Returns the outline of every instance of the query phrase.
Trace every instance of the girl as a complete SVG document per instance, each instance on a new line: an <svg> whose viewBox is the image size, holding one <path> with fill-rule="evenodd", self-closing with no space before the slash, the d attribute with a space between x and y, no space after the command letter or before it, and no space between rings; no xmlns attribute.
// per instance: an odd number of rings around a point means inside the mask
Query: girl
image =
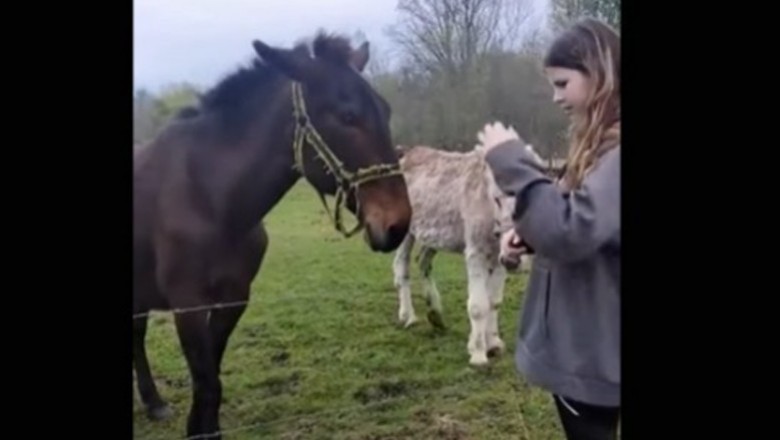
<svg viewBox="0 0 780 440"><path fill-rule="evenodd" d="M577 23L554 41L544 60L545 72L554 90L554 100L570 117L570 148L566 167L559 182L553 182L533 159L516 133L500 124L488 124L477 136L488 152L486 158L502 191L517 198L513 230L502 238L502 256L511 260L530 249L535 255L519 329L515 359L518 370L532 383L552 392L567 439L616 439L620 405L620 68L620 40L615 31L599 21L587 19Z"/></svg>

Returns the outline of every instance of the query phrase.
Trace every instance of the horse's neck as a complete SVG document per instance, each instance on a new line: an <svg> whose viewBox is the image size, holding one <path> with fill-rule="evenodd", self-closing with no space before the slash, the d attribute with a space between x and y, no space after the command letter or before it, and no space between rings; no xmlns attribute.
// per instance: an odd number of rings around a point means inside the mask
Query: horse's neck
<svg viewBox="0 0 780 440"><path fill-rule="evenodd" d="M247 151L247 160L234 182L234 187L229 190L228 211L228 222L231 229L252 229L276 205L301 176L293 169L292 128L292 118L291 107L283 103L274 107L280 109L261 114L249 135L243 146ZM282 93L282 99L289 95Z"/></svg>

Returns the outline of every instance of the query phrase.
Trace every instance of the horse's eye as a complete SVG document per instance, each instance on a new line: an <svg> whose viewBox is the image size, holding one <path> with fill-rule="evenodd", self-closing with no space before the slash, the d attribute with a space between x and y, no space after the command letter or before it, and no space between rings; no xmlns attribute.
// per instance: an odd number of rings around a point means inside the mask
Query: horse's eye
<svg viewBox="0 0 780 440"><path fill-rule="evenodd" d="M494 200L496 204L500 209L502 205L500 199L497 197L495 197Z"/></svg>
<svg viewBox="0 0 780 440"><path fill-rule="evenodd" d="M347 125L353 125L355 124L357 120L357 116L353 112L349 111L344 111L341 115L342 122Z"/></svg>

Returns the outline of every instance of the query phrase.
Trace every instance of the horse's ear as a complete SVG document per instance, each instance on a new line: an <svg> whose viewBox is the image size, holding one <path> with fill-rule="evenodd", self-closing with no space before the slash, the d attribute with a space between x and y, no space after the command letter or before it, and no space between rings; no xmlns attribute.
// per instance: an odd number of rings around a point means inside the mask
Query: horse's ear
<svg viewBox="0 0 780 440"><path fill-rule="evenodd" d="M362 73L369 59L369 43L364 41L358 49L352 52L350 58L350 62L357 71Z"/></svg>
<svg viewBox="0 0 780 440"><path fill-rule="evenodd" d="M255 51L265 61L279 69L286 75L292 79L298 81L303 81L310 75L311 69L311 59L306 55L302 49L298 49L290 50L273 48L258 40L254 40L252 44Z"/></svg>

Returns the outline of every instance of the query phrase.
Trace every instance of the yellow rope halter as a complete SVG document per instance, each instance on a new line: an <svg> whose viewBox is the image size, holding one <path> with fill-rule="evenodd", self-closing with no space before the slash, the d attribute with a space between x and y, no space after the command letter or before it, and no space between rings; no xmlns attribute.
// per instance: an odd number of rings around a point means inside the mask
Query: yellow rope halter
<svg viewBox="0 0 780 440"><path fill-rule="evenodd" d="M345 205L349 191L355 190L355 198L357 205L356 212L359 213L359 200L356 193L360 185L372 180L402 174L398 164L380 164L358 169L355 173L345 169L344 165L327 145L312 124L307 114L301 84L293 81L292 88L293 112L296 123L293 146L295 163L293 167L305 177L305 173L303 161L303 150L304 144L308 144L316 151L317 157L323 161L336 181L337 188L335 196L335 215L332 215L324 196L318 189L317 192L329 216L334 223L335 228L347 238L353 235L363 227L363 223L358 215L358 223L352 230L348 231L344 228L341 210Z"/></svg>

